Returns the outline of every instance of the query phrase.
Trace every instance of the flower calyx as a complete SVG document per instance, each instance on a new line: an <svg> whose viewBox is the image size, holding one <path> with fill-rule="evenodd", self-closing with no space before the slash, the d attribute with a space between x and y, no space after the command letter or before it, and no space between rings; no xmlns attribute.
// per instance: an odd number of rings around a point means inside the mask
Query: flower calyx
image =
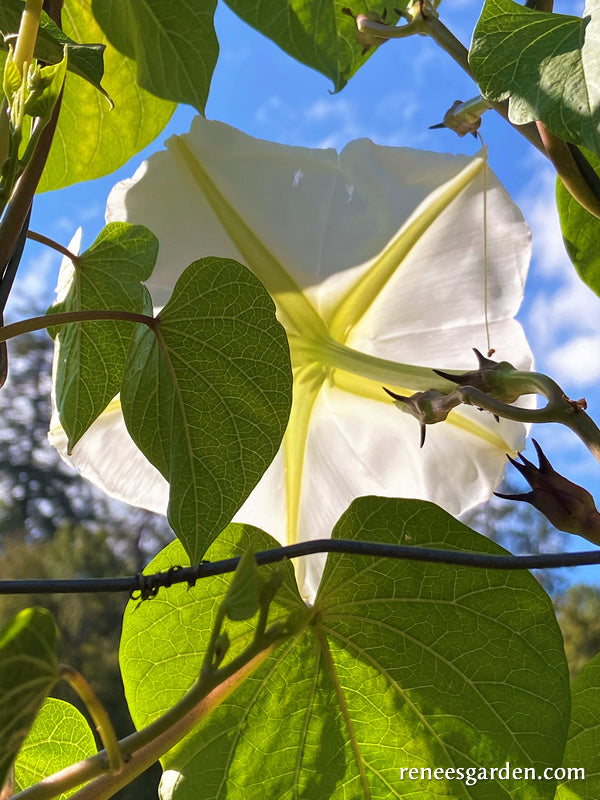
<svg viewBox="0 0 600 800"><path fill-rule="evenodd" d="M413 0L404 11L398 11L396 12L410 21L416 21L429 18L438 19L439 17L439 13L436 8L440 1L441 0Z"/></svg>
<svg viewBox="0 0 600 800"><path fill-rule="evenodd" d="M486 409L486 400L499 401L499 405L512 403L523 394L522 381L511 381L512 374L523 376L508 361L497 362L485 356L477 349L473 348L478 361L478 369L459 374L455 374L436 369L431 370L436 374L458 386L453 392L445 392L435 389L430 389L405 396L395 393L384 387L384 391L400 404L402 409L419 420L421 431L420 445L422 448L425 440L425 426L445 420L451 410L462 403L477 405L482 411ZM492 407L493 417L499 422L499 416Z"/></svg>
<svg viewBox="0 0 600 800"><path fill-rule="evenodd" d="M477 132L481 124L481 118L483 113L491 108L491 105L479 95L471 100L464 102L457 99L445 114L442 122L431 126L430 129L435 129L446 128L455 132L459 137L463 137L469 133L477 138Z"/></svg>
<svg viewBox="0 0 600 800"><path fill-rule="evenodd" d="M446 393L433 389L422 392L417 392L410 396L399 395L386 388L382 387L386 393L392 397L397 403L402 404L401 408L416 418L420 424L420 447L423 447L425 441L426 425L444 421L452 409L461 403L461 399L456 392Z"/></svg>
<svg viewBox="0 0 600 800"><path fill-rule="evenodd" d="M521 463L507 455L508 460L525 478L533 490L523 494L503 494L497 492L493 493L500 498L528 502L544 515L558 530L579 535L600 546L600 516L592 496L586 489L572 482L554 470L537 441L532 439L540 463L537 467L520 453Z"/></svg>
<svg viewBox="0 0 600 800"><path fill-rule="evenodd" d="M355 19L357 28L356 35L356 41L363 46L362 55L366 54L372 47L377 47L384 43L388 40L387 29L391 27L395 27L393 23L386 22L387 10L386 8L382 14L372 10L365 13L354 14L350 8L344 6L342 13Z"/></svg>
<svg viewBox="0 0 600 800"><path fill-rule="evenodd" d="M512 374L520 374L513 365L506 361L497 362L482 355L478 349L472 348L478 360L478 369L457 375L445 372L437 369L433 370L437 375L462 387L470 386L505 403L511 403L517 400L523 392L521 383L512 383L511 378Z"/></svg>

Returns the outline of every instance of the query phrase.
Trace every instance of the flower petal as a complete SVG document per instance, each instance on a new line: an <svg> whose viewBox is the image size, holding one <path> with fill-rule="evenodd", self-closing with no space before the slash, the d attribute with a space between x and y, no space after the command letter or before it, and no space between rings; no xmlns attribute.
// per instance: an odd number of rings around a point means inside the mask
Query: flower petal
<svg viewBox="0 0 600 800"><path fill-rule="evenodd" d="M480 156L472 159L377 146L367 140L352 142L340 153L282 146L252 139L229 127L197 118L189 135L169 139L166 151L153 156L131 179L116 186L109 199L106 219L145 223L158 237L162 247L150 284L155 304L164 304L180 272L190 262L205 255L230 256L247 264L271 291L296 355L292 415L282 447L264 476L235 518L259 526L284 543L328 537L337 519L355 497L370 494L430 499L455 514L486 498L502 477L506 452L514 453L524 445L525 428L467 407L454 410L445 423L428 427L425 447L420 450L418 422L398 410L381 388L382 381L408 391L425 388L429 373L399 363L465 370L473 368L472 347L487 350L486 318L496 355L522 369L531 367L531 355L520 326L512 319L521 301L529 255L529 232L520 214ZM100 418L73 451L73 462L111 493L148 508L166 505L167 489L161 476L129 451L128 434L112 408L113 420ZM306 559L298 571L301 590L308 601L314 597L324 558ZM136 475L114 466L124 451ZM483 194L487 197L487 247L484 243Z"/></svg>
<svg viewBox="0 0 600 800"><path fill-rule="evenodd" d="M410 415L401 413L389 402L361 397L329 382L321 389L313 407L305 445L299 506L296 523L297 541L328 538L335 523L355 498L364 495L413 498L430 500L456 515L489 497L491 488L499 483L506 465L506 453L515 453L525 445L525 426L504 420L497 423L490 414L468 407L452 412L446 423L427 427L425 446L420 450L419 424ZM289 507L285 503L285 439L284 445L264 477L235 517L236 521L251 523L267 531L282 543L289 543ZM302 559L296 567L300 592L309 603L314 599L325 557L320 555Z"/></svg>
<svg viewBox="0 0 600 800"><path fill-rule="evenodd" d="M57 410L54 406L48 439L64 460L77 468L79 472L111 497L154 512L166 514L169 495L169 484L160 473L145 457L133 442L126 428L119 401L116 397L90 427L73 448L71 454L67 455L67 437L60 423Z"/></svg>
<svg viewBox="0 0 600 800"><path fill-rule="evenodd" d="M519 211L491 173L476 175L433 221L410 250L361 318L356 321L345 343L382 357L410 360L409 354L414 352L414 338L416 334L425 341L436 335L439 343L439 333L473 327L472 346L487 350L484 341L486 316L488 323L512 318L520 307L530 255L530 233ZM487 184L487 240L484 247L484 179ZM442 352L433 359L423 361L419 350L420 364L440 363ZM407 233L408 225L396 235L400 242ZM502 349L504 342L494 339L491 346ZM410 346L402 346L405 335L410 338ZM531 361L514 366L529 368ZM512 360L508 351L505 357Z"/></svg>
<svg viewBox="0 0 600 800"><path fill-rule="evenodd" d="M352 142L339 156L335 151L286 146L254 139L222 123L212 122L197 117L189 134L167 140L167 150L152 156L131 179L116 185L108 199L107 220L143 220L161 241L161 250L150 284L155 302L164 303L173 284L174 272L204 253L234 257L251 267L273 295L295 286L307 291L318 307L319 284L334 274L342 285L351 285L357 277L346 272L371 260L434 190L457 176L472 159L407 149L380 147L365 139ZM247 237L252 235L264 245L289 276L270 273L270 265L253 261ZM233 213L247 226L231 223ZM169 198L168 204L157 203L157 198Z"/></svg>

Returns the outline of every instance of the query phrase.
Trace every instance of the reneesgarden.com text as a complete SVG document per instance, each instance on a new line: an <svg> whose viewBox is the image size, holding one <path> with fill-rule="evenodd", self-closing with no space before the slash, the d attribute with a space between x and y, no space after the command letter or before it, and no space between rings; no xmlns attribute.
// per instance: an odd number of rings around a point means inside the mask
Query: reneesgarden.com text
<svg viewBox="0 0 600 800"><path fill-rule="evenodd" d="M585 779L585 768L547 768L538 773L534 767L525 768L511 767L510 762L506 762L502 767L460 767L434 768L424 767L400 768L400 780L460 780L470 787L480 782L498 780L506 781L511 780L549 780L572 781Z"/></svg>

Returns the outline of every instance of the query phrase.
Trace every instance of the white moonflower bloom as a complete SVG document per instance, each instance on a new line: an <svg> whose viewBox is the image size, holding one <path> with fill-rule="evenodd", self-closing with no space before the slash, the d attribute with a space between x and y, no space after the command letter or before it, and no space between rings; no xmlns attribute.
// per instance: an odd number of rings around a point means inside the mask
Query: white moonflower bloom
<svg viewBox="0 0 600 800"><path fill-rule="evenodd" d="M441 384L430 368L467 370L475 368L472 347L487 351L485 308L496 359L509 361L519 369L531 368L531 354L520 325L513 318L521 302L530 251L530 233L519 211L480 156L473 158L378 146L365 139L351 142L340 152L285 146L254 139L226 125L197 118L189 134L168 139L166 150L150 157L133 177L115 186L108 201L107 220L145 224L161 242L157 266L148 284L156 306L165 304L177 278L189 263L205 256L232 257L247 265L269 290L288 335L294 375L293 402L289 425L278 454L235 518L259 526L283 543L329 537L335 522L355 497L370 494L428 499L456 514L487 498L502 477L506 455L524 447L525 427L464 406L451 412L446 422L428 427L425 446L420 450L418 421L396 408L381 385L405 395ZM136 448L126 431L117 397L81 439L67 458L85 475L115 497L155 511L166 512L169 485ZM315 595L324 558L304 559L298 574L302 594L309 599ZM55 414L50 439L66 458L66 439ZM483 189L487 192L487 254L483 244Z"/></svg>

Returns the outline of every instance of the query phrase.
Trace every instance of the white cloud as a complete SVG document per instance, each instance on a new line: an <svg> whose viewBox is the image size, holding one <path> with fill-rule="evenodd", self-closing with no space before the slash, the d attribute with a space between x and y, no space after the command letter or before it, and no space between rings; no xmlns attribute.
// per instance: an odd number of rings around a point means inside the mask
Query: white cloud
<svg viewBox="0 0 600 800"><path fill-rule="evenodd" d="M585 387L588 392L600 379L600 315L598 311L598 298L579 278L565 250L555 200L555 172L545 161L534 156L528 165L532 178L521 194L520 205L532 229L533 239L533 256L529 287L535 291L523 321L529 339L535 354L538 369L549 374L560 384L578 391Z"/></svg>
<svg viewBox="0 0 600 800"><path fill-rule="evenodd" d="M55 285L61 259L59 254L41 245L33 246L29 242L29 249L35 249L35 255L23 259L13 290L8 301L6 315L8 320L34 315L52 302L53 294L49 287Z"/></svg>
<svg viewBox="0 0 600 800"><path fill-rule="evenodd" d="M584 387L596 382L600 379L600 334L572 338L552 351L547 359L548 366L551 373L559 383L569 384L575 388Z"/></svg>
<svg viewBox="0 0 600 800"><path fill-rule="evenodd" d="M282 101L280 97L273 95L266 99L262 105L258 107L254 114L254 122L262 124L266 124L270 123L272 116L279 116L283 107Z"/></svg>
<svg viewBox="0 0 600 800"><path fill-rule="evenodd" d="M253 121L259 128L253 132L270 139L317 148L333 148L339 151L351 140L359 138L369 138L382 145L395 146L405 145L418 146L418 137L411 128L410 122L419 106L410 92L395 90L378 98L369 114L365 114L359 101L348 95L320 98L304 107L295 105L276 95L271 96L255 111ZM262 128L268 128L268 135L262 133Z"/></svg>
<svg viewBox="0 0 600 800"><path fill-rule="evenodd" d="M536 263L536 270L545 277L556 277L572 272L573 268L564 247L555 199L556 172L540 155L540 159L534 158L538 163L534 168L532 180L524 187L519 204L532 230L534 251L533 256ZM533 168L530 162L528 169Z"/></svg>
<svg viewBox="0 0 600 800"><path fill-rule="evenodd" d="M77 224L71 216L61 215L54 220L54 226L56 230L67 233L70 236L75 228L77 227Z"/></svg>
<svg viewBox="0 0 600 800"><path fill-rule="evenodd" d="M352 119L354 116L352 105L346 98L339 97L324 99L318 99L308 107L304 116L308 119L320 120L333 118L338 120L340 119L345 120Z"/></svg>
<svg viewBox="0 0 600 800"><path fill-rule="evenodd" d="M340 150L350 140L369 135L361 123L359 112L356 104L346 98L337 96L326 100L319 99L308 107L304 113L304 121L308 128L307 135L311 138L310 127L324 128L328 131L324 136L317 134L319 138L315 141L313 146L320 148L327 148L331 147Z"/></svg>
<svg viewBox="0 0 600 800"><path fill-rule="evenodd" d="M598 299L578 277L573 267L569 265L570 271L557 286L539 290L529 308L524 324L537 360L538 368L545 370L557 368L561 361L552 358L553 352L560 350L565 353L570 343L584 340L594 340L600 336L600 315L598 311ZM559 383L570 375L572 370L562 370L554 376ZM584 380L588 385L592 383L592 377L590 372ZM578 385L583 385L581 380Z"/></svg>

